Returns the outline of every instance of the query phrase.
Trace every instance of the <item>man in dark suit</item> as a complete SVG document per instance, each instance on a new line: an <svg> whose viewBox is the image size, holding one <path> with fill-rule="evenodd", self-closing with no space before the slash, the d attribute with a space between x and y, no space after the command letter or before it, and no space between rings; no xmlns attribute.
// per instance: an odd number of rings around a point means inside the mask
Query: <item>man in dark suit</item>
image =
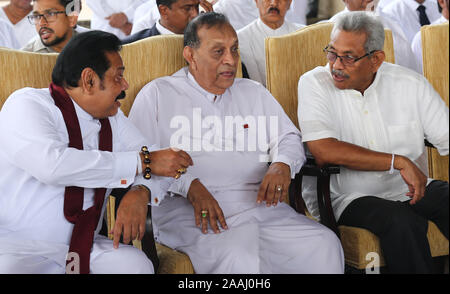
<svg viewBox="0 0 450 294"><path fill-rule="evenodd" d="M191 20L199 14L199 6L200 4L205 11L212 11L212 5L206 0L156 0L156 1L160 15L160 20L156 22L152 28L142 30L126 38L122 39L122 44L128 44L148 37L165 34L183 34L185 28L189 22Z"/></svg>

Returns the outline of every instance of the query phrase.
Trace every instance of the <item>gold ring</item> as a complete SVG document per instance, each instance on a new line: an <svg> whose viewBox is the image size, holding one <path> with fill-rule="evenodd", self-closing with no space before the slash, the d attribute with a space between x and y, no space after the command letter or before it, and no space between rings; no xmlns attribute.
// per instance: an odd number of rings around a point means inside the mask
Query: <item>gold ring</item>
<svg viewBox="0 0 450 294"><path fill-rule="evenodd" d="M277 185L276 187L276 191L279 192L283 191L282 190L282 186L281 185Z"/></svg>
<svg viewBox="0 0 450 294"><path fill-rule="evenodd" d="M206 218L207 216L208 211L206 210L202 210L201 212L201 216L202 218Z"/></svg>
<svg viewBox="0 0 450 294"><path fill-rule="evenodd" d="M181 174L179 173L178 173L173 177L176 179L180 178Z"/></svg>
<svg viewBox="0 0 450 294"><path fill-rule="evenodd" d="M181 168L176 171L181 174L182 174L186 173L187 169L185 168Z"/></svg>

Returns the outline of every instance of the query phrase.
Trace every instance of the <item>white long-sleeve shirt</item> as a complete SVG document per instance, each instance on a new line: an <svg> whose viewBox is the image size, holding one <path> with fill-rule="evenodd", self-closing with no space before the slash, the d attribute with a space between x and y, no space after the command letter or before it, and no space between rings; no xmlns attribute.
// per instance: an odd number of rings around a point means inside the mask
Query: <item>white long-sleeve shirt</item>
<svg viewBox="0 0 450 294"><path fill-rule="evenodd" d="M92 11L93 13L91 21L91 29L101 30L115 34L117 37L122 38L127 37L120 29L109 26L109 20L104 19L115 13L123 12L128 18L128 22L133 23L135 10L141 5L145 3L148 0L86 0L86 3Z"/></svg>
<svg viewBox="0 0 450 294"><path fill-rule="evenodd" d="M159 10L156 4L156 0L150 0L137 8L134 15L134 19L133 26L131 34L134 34L142 30L151 28L160 18Z"/></svg>
<svg viewBox="0 0 450 294"><path fill-rule="evenodd" d="M358 91L349 89L341 90L335 87L330 72L329 65L316 68L301 76L298 86L298 116L304 142L313 141L326 138L333 138L379 152L392 153L405 156L417 164L422 171L427 175L426 150L424 144L425 138L436 147L441 155L447 155L449 151L449 110L439 95L422 75L395 64L383 63L379 69L373 82L363 95ZM330 186L331 198L337 220L345 208L351 201L363 196L375 196L394 201L405 201L411 199L405 195L409 190L397 169L392 175L387 171L358 171L341 167L340 174L331 176ZM303 185L303 196L308 209L312 215L318 217L318 210L314 184L311 179L305 179Z"/></svg>
<svg viewBox="0 0 450 294"><path fill-rule="evenodd" d="M25 88L15 92L7 99L0 113L0 252L11 249L14 242L23 244L24 248L52 251L55 247L69 245L73 226L65 217L63 211L65 186L85 187L83 210L93 205L94 188L107 188L107 197L112 188L126 187L132 184L144 184L152 190L152 204L155 204L155 197L162 201L165 191L160 185L166 178L160 181L155 175L151 180L144 180L141 174L136 176L140 148L144 145L150 146L140 133L121 111L116 115L109 118L113 137L113 152L98 151L100 123L74 102L83 140L83 150L68 147L68 135L62 114L55 105L48 89ZM31 244L40 243L40 249ZM102 228L100 220L97 232Z"/></svg>
<svg viewBox="0 0 450 294"><path fill-rule="evenodd" d="M402 28L409 43L411 44L412 40L421 27L419 19L419 13L417 10L420 4L414 0L397 0L385 6L382 11L384 14L394 20L401 25ZM437 1L431 0L425 0L423 4L426 9L426 13L431 23L437 20L441 15L438 9Z"/></svg>
<svg viewBox="0 0 450 294"><path fill-rule="evenodd" d="M419 65L420 71L422 74L423 70L423 60L422 43L421 32L419 31L415 36L412 42L411 46L412 52L413 52L416 59L416 61ZM442 17L432 23L433 25L440 24L447 22L448 22L448 18L447 20L444 16L440 16Z"/></svg>
<svg viewBox="0 0 450 294"><path fill-rule="evenodd" d="M240 30L238 31L239 45L241 58L247 69L250 79L257 81L266 86L266 64L265 43L265 39L268 37L280 36L291 33L304 26L302 25L285 21L282 26L274 30L269 27L259 18L254 21Z"/></svg>
<svg viewBox="0 0 450 294"><path fill-rule="evenodd" d="M197 178L210 190L245 190L257 188L264 176L267 169L267 162L283 162L290 166L292 178L299 171L305 159L300 133L271 94L261 84L245 79L236 79L233 85L222 94L217 96L206 91L197 82L185 67L172 76L158 79L146 85L138 94L129 115L130 120L137 126L147 139L160 146L180 148L189 153L195 164L168 189L173 193L186 196L192 181Z"/></svg>

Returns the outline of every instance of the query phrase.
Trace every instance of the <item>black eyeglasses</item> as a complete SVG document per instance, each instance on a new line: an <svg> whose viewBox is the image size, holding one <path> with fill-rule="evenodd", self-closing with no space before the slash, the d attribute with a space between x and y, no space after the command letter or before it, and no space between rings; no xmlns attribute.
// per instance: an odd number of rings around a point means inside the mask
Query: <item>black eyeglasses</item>
<svg viewBox="0 0 450 294"><path fill-rule="evenodd" d="M43 17L47 23L50 23L56 21L58 13L59 14L65 14L65 11L48 11L43 14L32 14L28 16L28 19L30 23L34 25L39 23L40 22Z"/></svg>
<svg viewBox="0 0 450 294"><path fill-rule="evenodd" d="M374 50L369 53L367 53L364 55L360 57L355 57L347 55L341 56L337 55L336 52L335 52L328 50L329 46L329 45L323 49L324 50L322 51L327 53L327 58L330 62L334 62L338 59L336 58L340 58L341 62L346 66L352 66L358 61L366 57L371 55L378 50Z"/></svg>

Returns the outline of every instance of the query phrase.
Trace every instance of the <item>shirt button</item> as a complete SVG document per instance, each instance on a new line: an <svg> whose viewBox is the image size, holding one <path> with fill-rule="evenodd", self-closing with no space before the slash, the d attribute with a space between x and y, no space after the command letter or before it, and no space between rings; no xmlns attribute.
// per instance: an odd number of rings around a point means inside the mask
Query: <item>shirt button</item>
<svg viewBox="0 0 450 294"><path fill-rule="evenodd" d="M368 113L367 109L366 111L365 109L364 114L367 115Z"/></svg>

